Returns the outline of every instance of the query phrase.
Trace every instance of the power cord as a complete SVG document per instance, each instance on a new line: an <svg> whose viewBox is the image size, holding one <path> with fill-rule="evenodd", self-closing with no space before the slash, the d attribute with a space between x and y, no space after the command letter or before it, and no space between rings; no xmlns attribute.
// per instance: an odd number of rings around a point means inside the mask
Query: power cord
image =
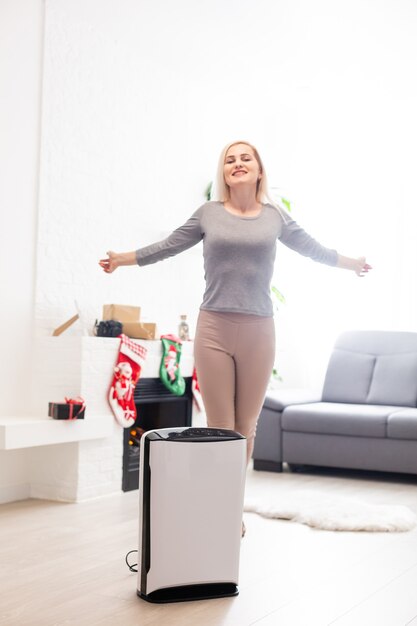
<svg viewBox="0 0 417 626"><path fill-rule="evenodd" d="M134 553L138 553L138 550L132 550L128 552L125 557L125 561L128 567L131 572L138 572L138 571L137 567L138 563L132 564L129 563L128 558L130 554Z"/></svg>

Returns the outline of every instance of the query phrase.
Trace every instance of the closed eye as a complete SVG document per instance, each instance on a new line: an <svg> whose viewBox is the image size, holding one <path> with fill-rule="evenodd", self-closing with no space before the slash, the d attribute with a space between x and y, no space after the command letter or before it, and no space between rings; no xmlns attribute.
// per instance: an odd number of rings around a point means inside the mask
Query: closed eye
<svg viewBox="0 0 417 626"><path fill-rule="evenodd" d="M251 155L247 154L241 154L240 157L242 161L251 161L252 159ZM236 158L235 156L230 156L226 158L225 162L226 164L230 164L235 162Z"/></svg>

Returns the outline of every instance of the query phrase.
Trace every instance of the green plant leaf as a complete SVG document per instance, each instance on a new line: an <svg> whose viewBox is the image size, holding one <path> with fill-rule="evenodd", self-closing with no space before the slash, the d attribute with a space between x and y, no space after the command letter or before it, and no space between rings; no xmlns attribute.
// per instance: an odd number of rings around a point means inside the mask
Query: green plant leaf
<svg viewBox="0 0 417 626"><path fill-rule="evenodd" d="M214 182L210 181L207 186L204 192L204 195L207 201L210 201L212 196L212 191L213 183Z"/></svg>
<svg viewBox="0 0 417 626"><path fill-rule="evenodd" d="M285 298L281 292L280 292L276 286L272 285L271 287L271 291L277 300L283 304L285 304Z"/></svg>
<svg viewBox="0 0 417 626"><path fill-rule="evenodd" d="M287 208L288 212L291 212L291 202L287 199L281 196L281 199L286 208Z"/></svg>
<svg viewBox="0 0 417 626"><path fill-rule="evenodd" d="M283 380L278 371L276 368L273 368L272 373L272 377L274 380L282 382Z"/></svg>

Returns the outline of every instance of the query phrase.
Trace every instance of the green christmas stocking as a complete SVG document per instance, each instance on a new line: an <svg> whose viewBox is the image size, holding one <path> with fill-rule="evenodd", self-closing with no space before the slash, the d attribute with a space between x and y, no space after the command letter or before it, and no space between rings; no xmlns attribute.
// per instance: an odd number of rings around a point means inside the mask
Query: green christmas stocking
<svg viewBox="0 0 417 626"><path fill-rule="evenodd" d="M185 381L180 372L179 365L181 354L181 349L182 343L179 338L171 334L161 336L163 354L160 367L160 378L164 385L174 394L181 397L185 391Z"/></svg>

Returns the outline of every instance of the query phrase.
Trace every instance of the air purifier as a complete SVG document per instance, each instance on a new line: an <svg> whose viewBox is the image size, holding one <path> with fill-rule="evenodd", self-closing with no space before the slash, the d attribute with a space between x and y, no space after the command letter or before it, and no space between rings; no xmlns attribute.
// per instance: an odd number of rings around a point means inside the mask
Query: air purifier
<svg viewBox="0 0 417 626"><path fill-rule="evenodd" d="M237 595L243 506L246 469L246 439L238 433L227 429L178 427L153 430L143 434L140 442L138 578L137 595L150 602L171 602Z"/></svg>

